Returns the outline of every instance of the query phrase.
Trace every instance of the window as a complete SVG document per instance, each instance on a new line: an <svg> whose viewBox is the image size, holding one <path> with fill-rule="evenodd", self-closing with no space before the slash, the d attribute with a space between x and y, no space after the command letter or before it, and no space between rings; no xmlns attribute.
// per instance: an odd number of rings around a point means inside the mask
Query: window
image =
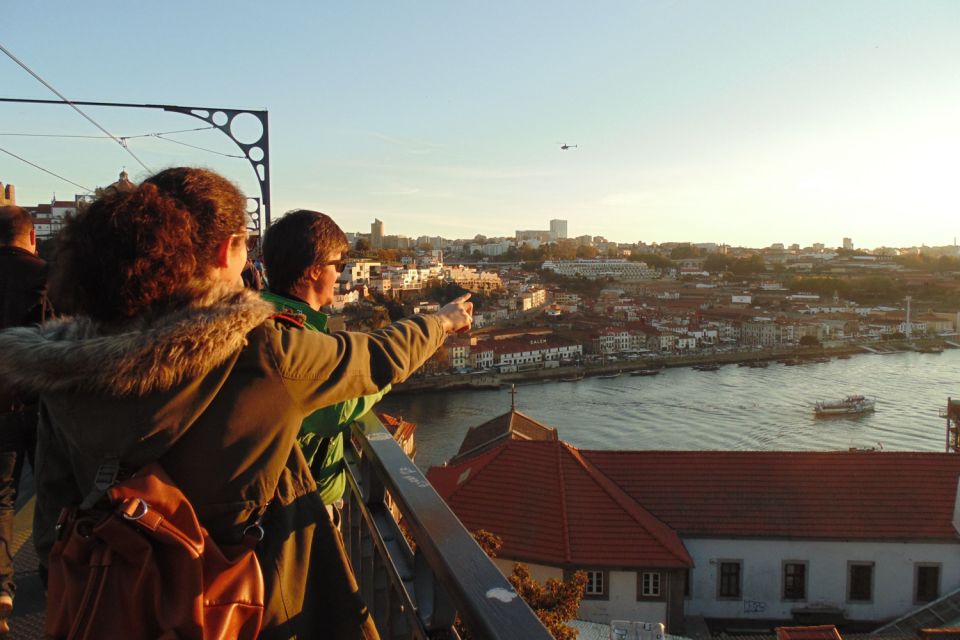
<svg viewBox="0 0 960 640"><path fill-rule="evenodd" d="M585 588L584 595L584 599L606 599L607 595L607 590L608 572L601 570L586 570L587 578L587 584Z"/></svg>
<svg viewBox="0 0 960 640"><path fill-rule="evenodd" d="M848 565L848 601L853 602L868 602L872 601L873 574L874 564L867 562L850 562Z"/></svg>
<svg viewBox="0 0 960 640"><path fill-rule="evenodd" d="M718 598L729 599L739 599L741 596L741 573L742 561L719 561L718 589Z"/></svg>
<svg viewBox="0 0 960 640"><path fill-rule="evenodd" d="M663 594L662 587L662 576L661 572L643 571L638 574L638 600L643 599L661 599Z"/></svg>
<svg viewBox="0 0 960 640"><path fill-rule="evenodd" d="M915 603L923 603L935 600L939 597L940 583L940 564L924 564L916 564L915 577Z"/></svg>
<svg viewBox="0 0 960 640"><path fill-rule="evenodd" d="M783 568L783 600L806 600L806 572L807 566L805 562L797 562L789 561L784 563Z"/></svg>
<svg viewBox="0 0 960 640"><path fill-rule="evenodd" d="M692 574L691 569L688 568L684 570L684 587L683 594L685 598L691 598L691 584Z"/></svg>

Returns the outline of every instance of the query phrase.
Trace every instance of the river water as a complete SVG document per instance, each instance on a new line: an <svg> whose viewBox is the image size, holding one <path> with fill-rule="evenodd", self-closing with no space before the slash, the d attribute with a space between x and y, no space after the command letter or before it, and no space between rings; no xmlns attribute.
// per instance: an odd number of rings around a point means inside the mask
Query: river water
<svg viewBox="0 0 960 640"><path fill-rule="evenodd" d="M884 450L944 451L945 421L937 415L949 397L960 398L960 350L950 348L941 354L901 353L887 355L865 354L842 360L789 367L773 362L765 370L727 365L715 372L700 372L687 367L668 369L653 377L586 378L577 382L542 382L516 385L516 410L558 430L560 438L582 449L760 450L845 450L852 447L880 447ZM417 464L423 469L442 463L456 453L467 429L509 411L511 398L508 388L495 391L426 392L386 397L377 408L417 424ZM876 412L854 417L814 418L812 408L814 401L839 399L851 393L877 397Z"/></svg>

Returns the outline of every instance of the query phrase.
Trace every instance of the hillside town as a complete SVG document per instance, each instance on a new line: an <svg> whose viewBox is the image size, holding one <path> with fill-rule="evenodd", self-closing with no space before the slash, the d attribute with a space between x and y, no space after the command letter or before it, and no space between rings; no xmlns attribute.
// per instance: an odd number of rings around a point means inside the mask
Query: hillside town
<svg viewBox="0 0 960 640"><path fill-rule="evenodd" d="M852 238L843 238L839 247L776 244L761 248L734 247L715 243L618 243L591 234L569 238L567 220L551 219L547 230L516 230L512 237L459 239L385 234L386 222L375 219L368 232L347 233L353 248L331 309L341 319L332 325L352 329L374 328L404 315L435 310L444 302L465 291L472 293L476 310L473 334L452 339L422 374L482 372L519 373L572 365L591 365L636 361L645 358L739 353L804 346L842 347L898 339L936 338L955 334L960 326L960 248L956 246L856 249ZM50 241L86 199L80 196L29 207L40 242ZM102 191L130 189L133 185L125 171ZM13 184L2 187L6 203L16 202Z"/></svg>

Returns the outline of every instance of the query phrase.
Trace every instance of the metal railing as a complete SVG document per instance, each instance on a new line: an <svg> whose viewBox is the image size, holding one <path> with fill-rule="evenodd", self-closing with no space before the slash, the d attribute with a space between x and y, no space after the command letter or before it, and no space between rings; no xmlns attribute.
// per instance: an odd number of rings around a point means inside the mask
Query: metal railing
<svg viewBox="0 0 960 640"><path fill-rule="evenodd" d="M348 470L341 531L363 597L372 614L381 637L389 640L460 638L453 626L458 614L473 639L550 640L552 636L492 562L372 412L352 426L352 442L346 442L345 455ZM414 551L387 505L389 500L399 510L408 536L415 542Z"/></svg>

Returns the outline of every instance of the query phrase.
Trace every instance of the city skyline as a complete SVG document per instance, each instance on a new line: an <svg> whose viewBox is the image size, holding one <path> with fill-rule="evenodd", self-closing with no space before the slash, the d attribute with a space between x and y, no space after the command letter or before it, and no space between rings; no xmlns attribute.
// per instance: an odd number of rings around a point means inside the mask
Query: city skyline
<svg viewBox="0 0 960 640"><path fill-rule="evenodd" d="M6 6L2 44L70 99L269 109L274 217L297 206L325 210L347 231L367 230L374 217L387 222L390 234L500 237L556 219L569 220L569 236L592 234L623 243L706 242L758 247L786 244L841 246L844 236L858 247L948 246L959 233L960 190L951 174L960 140L955 62L960 56L960 5L932 0L914 3L872 2L780 4L753 2L668 4L614 2L589 10L574 2L474 7L429 3L408 7L319 6L297 2L282 10L247 2L236 3L231 12L173 0L165 10L166 27L144 8L105 0L81 7L65 2ZM1 148L91 189L109 184L123 167L137 181L150 173L110 139L34 137L39 135L98 136L103 134L68 107L2 104ZM238 150L216 130L147 135L196 128L200 122L176 114L90 107L84 109L154 170L177 164L209 165L237 181L249 195L259 195L251 168L235 156ZM16 185L18 202L30 205L71 197L82 190L0 153L0 181ZM55 98L6 56L0 56L5 97ZM110 20L91 20L91 6Z"/></svg>

